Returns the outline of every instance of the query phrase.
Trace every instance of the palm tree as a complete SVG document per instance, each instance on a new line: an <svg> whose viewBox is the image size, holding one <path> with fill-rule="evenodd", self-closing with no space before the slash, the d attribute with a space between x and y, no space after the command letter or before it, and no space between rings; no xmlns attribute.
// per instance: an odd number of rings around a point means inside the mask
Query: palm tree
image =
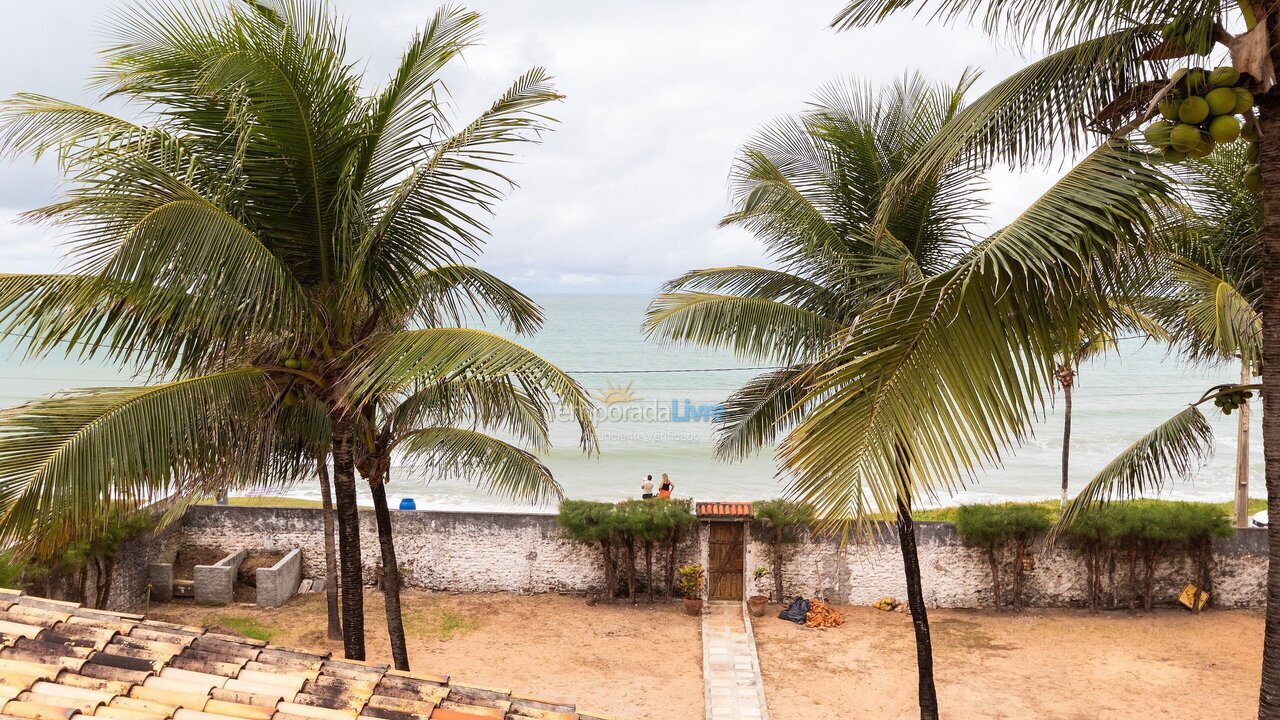
<svg viewBox="0 0 1280 720"><path fill-rule="evenodd" d="M1000 160L1021 166L1062 148L1070 153L1095 144L1098 130L1124 132L1151 114L1153 101L1170 86L1168 61L1212 53L1220 44L1229 52L1230 62L1247 81L1257 100L1257 114L1249 122L1257 130L1264 220L1261 238L1264 278L1280 278L1280 130L1280 89L1276 85L1280 25L1280 3L1276 0L1242 0L1238 3L1179 0L1152 2L1081 0L1009 3L992 0L849 0L832 24L843 29L873 24L893 13L911 6L943 21L974 18L986 32L1028 40L1049 55L997 85L975 103L967 122L920 159L920 168L953 160L958 154L982 161ZM1280 394L1263 394L1263 430L1268 502L1270 565L1259 718L1280 718ZM1263 346L1261 369L1280 366L1280 288L1263 282ZM1204 40L1193 44L1161 36L1166 27L1204 27ZM1226 28L1245 28L1237 36Z"/></svg>
<svg viewBox="0 0 1280 720"><path fill-rule="evenodd" d="M732 349L750 358L783 362L784 367L756 378L728 398L716 449L722 458L737 459L779 440L776 453L792 499L812 505L827 525L874 535L883 531L883 518L895 518L916 637L921 716L937 718L931 643L911 513L913 500L953 490L978 466L992 463L1031 431L1033 399L1050 395L1055 355L1087 333L1117 327L1116 312L1080 280L1083 273L1115 277L1130 258L1122 256L1167 191L1167 179L1146 164L1146 156L1121 144L1108 144L1091 155L1007 226L986 239L971 235L981 207L975 196L984 165L961 158L917 171L920 153L958 132L971 108L960 101L972 77L967 75L955 89L930 88L917 78L901 82L878 98L871 91L828 92L801 118L777 123L744 149L734 170L737 208L725 221L744 224L762 238L780 269L735 268L695 271L673 281L652 304L647 322L652 334ZM1074 288L1075 294L1051 292L1060 287Z"/></svg>
<svg viewBox="0 0 1280 720"><path fill-rule="evenodd" d="M461 9L442 9L413 40L389 82L368 95L346 54L344 30L324 3L283 0L212 7L202 3L130 7L112 22L112 39L94 83L108 96L133 100L146 110L138 123L39 95L18 95L0 113L0 142L9 152L56 153L70 184L64 200L26 215L70 232L70 273L0 276L0 330L28 336L30 353L44 355L71 341L81 357L105 357L143 370L153 381L141 386L80 391L26 404L0 414L0 543L46 552L74 532L99 533L110 507L136 507L167 497L173 517L189 500L241 484L292 482L313 466L316 439L325 439L332 458L341 572L342 631L347 658L364 658L363 599L355 466L372 406L442 382L475 389L491 386L519 387L549 416L557 400L568 408L590 443L589 400L575 381L519 344L473 328L406 324L439 308L439 273L478 251L486 231L483 221L510 182L501 171L516 144L533 140L548 126L540 107L559 98L542 69L531 69L473 121L453 132L438 99L438 71L475 41L479 16Z"/></svg>
<svg viewBox="0 0 1280 720"><path fill-rule="evenodd" d="M813 507L779 498L753 504L753 514L755 518L764 522L772 533L771 544L772 576L774 584L774 600L781 603L785 602L783 578L783 546L788 536L797 530L810 527L815 521Z"/></svg>

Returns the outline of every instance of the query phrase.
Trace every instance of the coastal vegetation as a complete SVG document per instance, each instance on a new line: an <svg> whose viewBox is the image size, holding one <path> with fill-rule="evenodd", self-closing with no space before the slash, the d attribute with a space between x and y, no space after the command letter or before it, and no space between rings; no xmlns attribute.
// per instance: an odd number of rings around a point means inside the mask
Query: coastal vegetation
<svg viewBox="0 0 1280 720"><path fill-rule="evenodd" d="M672 599L676 578L678 548L689 528L696 523L691 501L683 499L650 498L624 501L617 504L582 500L564 500L560 504L556 520L567 538L600 548L605 583L605 602L612 602L616 597L617 560L620 549L627 586L627 597L634 604L637 599L637 552L642 550L645 570L643 581L650 602L654 601L657 588L661 585L666 599ZM653 564L655 549L665 553L664 577L661 582L654 575Z"/></svg>
<svg viewBox="0 0 1280 720"><path fill-rule="evenodd" d="M0 545L43 558L71 540L103 536L117 515L159 502L170 520L196 499L252 485L289 486L332 462L345 655L364 659L363 581L356 490L357 469L370 484L384 548L392 543L384 494L385 460L391 449L442 474L478 481L485 490L525 500L559 496L559 487L533 452L548 446L547 419L561 406L578 425L583 449L594 448L589 399L577 382L516 342L465 325L468 318L483 312L519 333L533 332L542 320L536 305L504 282L468 263L484 245L486 219L511 183L503 167L550 126L543 107L560 99L546 71L535 67L515 80L488 108L456 129L439 101L439 73L477 40L478 15L460 8L442 9L414 36L391 78L371 91L347 53L343 26L327 4L288 0L279 3L131 5L116 15L94 84L105 97L129 100L144 110L136 121L36 94L18 94L0 107L0 145L9 153L55 154L68 181L64 198L25 217L69 233L67 274L0 274L0 331L26 337L30 356L60 352L114 361L153 380L140 386L78 390L6 410L0 417ZM395 666L408 670L399 605L391 598L387 615ZM383 586L395 596L397 564L383 562Z"/></svg>
<svg viewBox="0 0 1280 720"><path fill-rule="evenodd" d="M1031 504L1006 503L997 505L983 504L963 505L957 510L955 524L956 532L966 542L985 548L991 573L994 603L997 609L1001 608L1004 593L1001 582L1001 567L1004 562L1003 556L1008 549L1012 549L1012 585L1011 592L1014 610L1021 610L1023 606L1023 591L1027 551L1036 539L1048 531L1051 526L1048 512L1042 506Z"/></svg>

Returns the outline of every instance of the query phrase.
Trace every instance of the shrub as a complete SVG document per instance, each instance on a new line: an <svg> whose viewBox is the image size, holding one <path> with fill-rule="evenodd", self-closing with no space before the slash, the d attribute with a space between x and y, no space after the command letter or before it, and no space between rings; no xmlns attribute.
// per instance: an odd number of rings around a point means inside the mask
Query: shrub
<svg viewBox="0 0 1280 720"><path fill-rule="evenodd" d="M701 598L705 579L704 571L701 565L695 564L679 567L679 587L683 596L691 598Z"/></svg>
<svg viewBox="0 0 1280 720"><path fill-rule="evenodd" d="M1213 504L1148 500L1136 500L1108 504L1092 509L1064 531L1074 542L1085 559L1090 608L1100 607L1104 572L1110 580L1112 606L1120 604L1118 584L1113 577L1117 568L1123 562L1127 576L1127 597L1124 602L1132 610L1141 602L1144 609L1152 609L1154 602L1154 579L1159 562L1174 550L1186 550L1196 562L1200 589L1209 591L1211 583L1212 542L1214 538L1230 536L1235 532L1221 508Z"/></svg>
<svg viewBox="0 0 1280 720"><path fill-rule="evenodd" d="M612 553L618 520L615 505L608 503L584 500L564 500L559 507L557 522L568 537L579 542L598 545L601 551L604 568L607 601L611 601L615 594L614 563Z"/></svg>
<svg viewBox="0 0 1280 720"><path fill-rule="evenodd" d="M1006 549L1013 547L1013 600L1015 609L1021 609L1023 604L1024 560L1028 548L1035 538L1047 531L1051 524L1049 511L1041 505L1017 503L963 505L956 510L955 527L958 535L968 543L986 548L991 572L996 607L1001 608L1003 595L1000 578L1000 566Z"/></svg>

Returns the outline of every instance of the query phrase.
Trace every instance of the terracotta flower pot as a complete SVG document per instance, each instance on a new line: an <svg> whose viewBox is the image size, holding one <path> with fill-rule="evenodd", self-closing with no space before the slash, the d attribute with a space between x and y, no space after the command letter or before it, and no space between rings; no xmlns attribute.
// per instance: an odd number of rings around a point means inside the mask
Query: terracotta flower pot
<svg viewBox="0 0 1280 720"><path fill-rule="evenodd" d="M748 609L751 616L756 617L763 617L769 601L768 597L760 595L750 597L747 601Z"/></svg>
<svg viewBox="0 0 1280 720"><path fill-rule="evenodd" d="M703 605L703 600L700 598L684 598L683 601L685 612L691 616L699 616L701 613Z"/></svg>

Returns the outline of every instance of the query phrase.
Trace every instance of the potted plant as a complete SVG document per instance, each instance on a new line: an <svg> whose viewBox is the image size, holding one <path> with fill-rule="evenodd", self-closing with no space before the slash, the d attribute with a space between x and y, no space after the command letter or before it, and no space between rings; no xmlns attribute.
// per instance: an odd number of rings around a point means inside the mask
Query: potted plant
<svg viewBox="0 0 1280 720"><path fill-rule="evenodd" d="M679 570L679 587L684 596L683 602L686 613L691 616L696 616L700 615L703 605L702 593L704 585L704 571L700 564L682 566Z"/></svg>
<svg viewBox="0 0 1280 720"><path fill-rule="evenodd" d="M757 567L753 572L753 579L758 593L747 599L748 610L753 617L762 617L769 601L767 594L769 590L769 570L764 567Z"/></svg>

